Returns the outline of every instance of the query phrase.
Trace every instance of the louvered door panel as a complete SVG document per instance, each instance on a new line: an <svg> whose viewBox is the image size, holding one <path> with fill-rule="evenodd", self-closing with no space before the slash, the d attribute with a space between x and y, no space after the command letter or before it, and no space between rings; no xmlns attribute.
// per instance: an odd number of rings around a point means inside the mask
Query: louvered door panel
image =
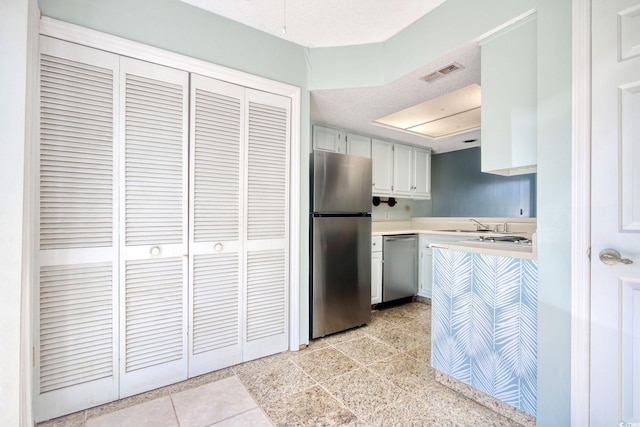
<svg viewBox="0 0 640 427"><path fill-rule="evenodd" d="M190 293L191 299L190 324L189 375L193 376L242 362L241 315L242 310L241 267L241 238L243 211L241 200L244 168L242 164L244 117L242 109L245 89L231 84L193 74L191 82L190 186Z"/></svg>
<svg viewBox="0 0 640 427"><path fill-rule="evenodd" d="M118 391L117 345L118 339L117 312L117 225L114 220L118 193L114 173L117 154L115 139L117 129L115 117L118 106L117 88L119 63L118 56L41 36L40 77L40 134L36 149L39 196L37 271L39 280L35 298L38 316L35 329L34 414L36 421L44 420L116 399Z"/></svg>
<svg viewBox="0 0 640 427"><path fill-rule="evenodd" d="M244 359L249 360L286 350L288 346L288 302L289 282L288 271L289 157L290 102L288 98L262 92L247 90L247 152L246 156L247 178L246 188L247 224L245 251L246 255L246 294Z"/></svg>
<svg viewBox="0 0 640 427"><path fill-rule="evenodd" d="M121 186L120 229L121 237L120 300L120 323L123 330L120 343L121 398L182 380L187 379L187 250L188 110L188 73L177 70L127 58L121 58L121 127L120 174Z"/></svg>

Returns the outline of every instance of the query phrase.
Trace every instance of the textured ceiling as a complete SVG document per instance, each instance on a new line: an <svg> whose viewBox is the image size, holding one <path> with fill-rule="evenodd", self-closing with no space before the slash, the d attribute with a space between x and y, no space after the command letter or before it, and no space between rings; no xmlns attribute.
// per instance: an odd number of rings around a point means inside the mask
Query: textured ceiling
<svg viewBox="0 0 640 427"><path fill-rule="evenodd" d="M405 28L444 2L445 0L265 0L181 0L184 2L306 47L326 47L365 44L385 41ZM285 23L287 32L283 34L282 30Z"/></svg>
<svg viewBox="0 0 640 427"><path fill-rule="evenodd" d="M451 151L480 145L480 130L475 130L434 140L378 126L371 122L377 119L475 83L480 84L480 51L477 43L470 43L384 86L311 91L311 121L378 137L430 147L435 153ZM451 63L456 61L466 67L431 83L420 80L422 76ZM474 143L464 143L463 140L476 139Z"/></svg>
<svg viewBox="0 0 640 427"><path fill-rule="evenodd" d="M381 42L396 34L444 2L445 0L210 0L180 0L187 3L300 45L310 47L329 47ZM372 121L480 81L479 48L477 44L468 44L384 86L311 91L311 121L363 134L432 148L435 153L451 151L480 145L480 130L473 130L462 134L433 139L377 126ZM423 82L420 78L453 62L458 62L466 68L431 83ZM286 22L287 32L283 35L282 30ZM475 138L473 143L462 142Z"/></svg>

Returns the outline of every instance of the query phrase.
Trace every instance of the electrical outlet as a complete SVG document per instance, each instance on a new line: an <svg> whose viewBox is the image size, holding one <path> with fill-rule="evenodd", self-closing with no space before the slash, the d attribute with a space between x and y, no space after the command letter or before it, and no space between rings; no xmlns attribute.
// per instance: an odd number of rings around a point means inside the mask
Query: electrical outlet
<svg viewBox="0 0 640 427"><path fill-rule="evenodd" d="M385 212L384 215L384 219L387 220L389 219L389 212Z"/></svg>

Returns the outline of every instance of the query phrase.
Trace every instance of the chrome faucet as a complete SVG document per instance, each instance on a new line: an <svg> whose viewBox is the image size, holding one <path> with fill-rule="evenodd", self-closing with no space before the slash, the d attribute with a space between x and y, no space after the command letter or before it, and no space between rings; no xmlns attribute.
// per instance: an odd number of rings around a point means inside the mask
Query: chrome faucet
<svg viewBox="0 0 640 427"><path fill-rule="evenodd" d="M490 230L490 227L476 220L477 219L470 218L469 220L476 223L477 225L477 229L478 231L483 230Z"/></svg>

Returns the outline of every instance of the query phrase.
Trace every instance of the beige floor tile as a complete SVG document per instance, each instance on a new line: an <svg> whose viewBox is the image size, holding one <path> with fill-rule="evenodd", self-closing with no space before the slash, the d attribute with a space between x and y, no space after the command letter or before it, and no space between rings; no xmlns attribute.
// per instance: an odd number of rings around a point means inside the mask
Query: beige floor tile
<svg viewBox="0 0 640 427"><path fill-rule="evenodd" d="M247 389L259 404L264 404L269 403L286 396L293 394L317 384L315 381L302 371L303 370L289 359L282 359L275 363L264 365L260 368L253 366L246 367L238 370L238 377Z"/></svg>
<svg viewBox="0 0 640 427"><path fill-rule="evenodd" d="M328 381L324 384L327 390L339 401L354 412L360 418L365 418L371 415L379 414L379 409L384 406L393 403L403 394L402 390L366 368L359 369Z"/></svg>
<svg viewBox="0 0 640 427"><path fill-rule="evenodd" d="M257 404L236 376L234 376L192 389L183 391L171 396L179 422L181 427L189 427L208 426L252 409L257 408Z"/></svg>
<svg viewBox="0 0 640 427"><path fill-rule="evenodd" d="M332 347L327 347L319 350L304 353L294 359L295 363L307 374L316 381L322 382L353 370L359 368L358 363Z"/></svg>
<svg viewBox="0 0 640 427"><path fill-rule="evenodd" d="M178 422L176 418L171 400L169 396L165 396L157 399L93 418L89 418L86 422L86 427L174 427L178 427Z"/></svg>
<svg viewBox="0 0 640 427"><path fill-rule="evenodd" d="M38 427L83 427L85 422L86 415L85 410L65 416L61 417L51 420L43 422L37 424Z"/></svg>
<svg viewBox="0 0 640 427"><path fill-rule="evenodd" d="M351 358L364 365L370 364L380 360L385 359L397 353L397 350L381 341L369 336L364 336L364 337L353 340L340 343L333 346Z"/></svg>
<svg viewBox="0 0 640 427"><path fill-rule="evenodd" d="M291 427L296 426L356 426L357 419L355 415L319 386L315 386L299 393L286 397L264 407L265 413L268 415L275 425Z"/></svg>
<svg viewBox="0 0 640 427"><path fill-rule="evenodd" d="M371 335L388 345L399 351L407 351L421 344L427 345L429 337L426 333L416 333L403 327L401 328L394 327L382 330L374 331ZM415 322L409 322L405 325L413 325Z"/></svg>
<svg viewBox="0 0 640 427"><path fill-rule="evenodd" d="M180 392L186 390L197 387L223 379L234 375L233 369L229 368L219 370L192 378L166 387L167 392L171 394L175 394Z"/></svg>
<svg viewBox="0 0 640 427"><path fill-rule="evenodd" d="M375 363L368 366L372 371L382 376L407 392L411 392L432 385L435 381L434 369L419 360L406 354L400 354L380 362Z"/></svg>
<svg viewBox="0 0 640 427"><path fill-rule="evenodd" d="M165 387L125 398L103 405L88 409L87 412L87 419L92 418L111 413L147 402L155 400L159 398L169 396L166 387Z"/></svg>
<svg viewBox="0 0 640 427"><path fill-rule="evenodd" d="M213 425L215 427L245 427L249 426L254 427L272 427L273 425L269 419L261 409L256 408L222 421Z"/></svg>

